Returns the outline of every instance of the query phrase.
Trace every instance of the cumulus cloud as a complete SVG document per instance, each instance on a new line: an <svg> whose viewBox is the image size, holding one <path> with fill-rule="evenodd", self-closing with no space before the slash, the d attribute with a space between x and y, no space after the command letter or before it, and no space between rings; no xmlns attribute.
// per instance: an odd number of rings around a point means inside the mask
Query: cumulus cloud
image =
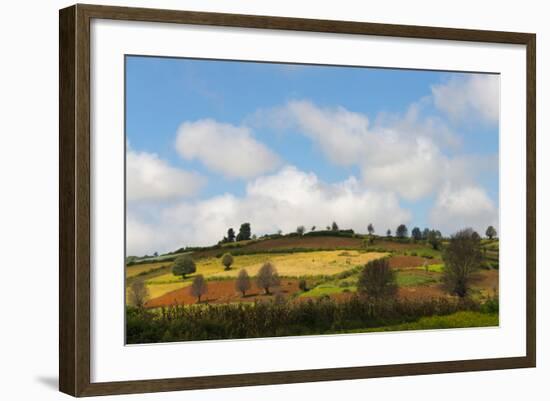
<svg viewBox="0 0 550 401"><path fill-rule="evenodd" d="M196 173L183 170L172 166L153 153L143 152L137 152L128 147L126 157L127 197L128 201L153 200L165 200L172 199L184 196L190 196L196 194L205 183L205 178Z"/></svg>
<svg viewBox="0 0 550 401"><path fill-rule="evenodd" d="M272 171L281 164L279 157L264 145L253 137L251 129L245 126L235 126L230 124L222 123L209 119L204 119L192 122L184 122L178 129L176 141L176 150L186 160L198 160L211 170L230 178L251 178Z"/></svg>
<svg viewBox="0 0 550 401"><path fill-rule="evenodd" d="M185 245L210 245L220 240L230 226L237 230L242 222L251 222L253 232L257 234L273 233L280 229L284 232L293 232L298 225L324 227L334 220L342 227L363 231L371 221L380 232L396 225L409 222L411 218L410 212L402 208L395 194L388 192L368 190L354 177L334 184L323 183L314 173L307 173L290 166L286 166L275 174L259 177L249 183L243 196L239 197L232 194L225 194L199 201L183 201L177 204L164 207L156 218L147 223L145 218L139 222L135 219L139 216L131 216L129 220L135 233L128 232L127 244L129 254L135 253L140 254L156 251L162 252L176 249ZM150 233L162 233L156 238ZM152 238L150 243L143 238Z"/></svg>
<svg viewBox="0 0 550 401"><path fill-rule="evenodd" d="M483 188L474 185L455 188L448 184L442 188L438 195L430 215L430 221L433 226L439 228L444 232L451 233L463 228L471 227L479 233L483 235L487 226L492 225L498 229L498 210L494 203Z"/></svg>
<svg viewBox="0 0 550 401"><path fill-rule="evenodd" d="M367 186L387 191L395 192L407 200L416 200L434 193L439 185L445 180L445 173L449 168L450 160L441 150L459 147L459 141L452 131L437 117L421 118L421 109L426 101L425 99L411 105L403 115L389 114L379 115L372 124L365 114L350 111L342 107L320 107L307 100L294 100L279 108L261 111L255 115L255 123L260 118L279 129L295 128L299 132L310 138L333 164L344 166L357 165L362 173L362 180Z"/></svg>
<svg viewBox="0 0 550 401"><path fill-rule="evenodd" d="M449 116L454 122L463 121L470 121L474 118L480 119L486 123L494 124L498 124L499 119L500 101L500 77L497 75L485 74L469 74L459 77L454 77L442 84L434 85L431 88L435 106Z"/></svg>

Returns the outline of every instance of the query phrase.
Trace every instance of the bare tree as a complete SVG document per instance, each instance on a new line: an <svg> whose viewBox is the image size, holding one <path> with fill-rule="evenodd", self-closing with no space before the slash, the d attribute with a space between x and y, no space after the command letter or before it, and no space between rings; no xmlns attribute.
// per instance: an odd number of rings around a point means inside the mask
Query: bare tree
<svg viewBox="0 0 550 401"><path fill-rule="evenodd" d="M246 291L248 291L251 287L251 281L249 276L246 270L245 269L241 269L238 275L235 285L236 290L242 293L242 296L245 297L246 295Z"/></svg>
<svg viewBox="0 0 550 401"><path fill-rule="evenodd" d="M468 294L473 273L479 268L482 260L480 238L476 232L469 228L459 231L451 237L448 245L443 254L443 259L445 263L443 273L443 280L449 292L462 298Z"/></svg>
<svg viewBox="0 0 550 401"><path fill-rule="evenodd" d="M263 288L266 295L270 294L269 287L279 286L280 280L278 274L274 265L270 262L266 262L260 269L256 278L258 287Z"/></svg>
<svg viewBox="0 0 550 401"><path fill-rule="evenodd" d="M193 280L191 287L191 294L197 298L197 303L200 303L201 299L201 296L207 293L207 284L205 279L204 279L203 275L197 275Z"/></svg>
<svg viewBox="0 0 550 401"><path fill-rule="evenodd" d="M149 292L147 287L143 280L134 280L130 286L128 295L130 304L138 308L143 308L145 304L149 297Z"/></svg>
<svg viewBox="0 0 550 401"><path fill-rule="evenodd" d="M374 260L366 264L359 277L357 285L358 291L369 298L375 300L390 300L396 298L398 289L394 272L389 265L388 259L384 258Z"/></svg>
<svg viewBox="0 0 550 401"><path fill-rule="evenodd" d="M227 253L223 255L222 259L222 263L225 267L225 270L230 270L232 265L234 261L234 259L232 255L228 253Z"/></svg>

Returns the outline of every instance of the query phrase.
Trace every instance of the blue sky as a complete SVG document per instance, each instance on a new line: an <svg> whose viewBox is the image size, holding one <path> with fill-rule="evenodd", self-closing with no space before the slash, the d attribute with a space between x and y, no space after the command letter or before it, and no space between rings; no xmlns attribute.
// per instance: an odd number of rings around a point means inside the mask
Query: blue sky
<svg viewBox="0 0 550 401"><path fill-rule="evenodd" d="M166 251L177 245L205 245L222 237L225 225L238 226L239 219L251 219L257 215L258 223L251 221L254 232L260 235L275 228L291 232L299 224L323 226L338 218L360 232L367 218L378 223L377 231L395 230L395 216L402 218L409 227L437 227L448 233L475 223L498 225L498 137L499 81L495 75L332 66L319 66L128 56L126 60L126 133L130 167L127 172L129 253L145 253L154 250ZM259 194L253 190L266 185L277 186L280 180L297 183L297 189L310 188L299 194L291 186L270 197L267 189ZM162 241L154 233L168 221L175 221L172 234ZM328 202L320 214L305 212L303 222L294 220L304 212L320 206L313 200ZM177 215L177 210L186 210L194 216L205 214L204 221ZM265 216L259 216L258 203L268 204ZM209 228L198 239L193 233L200 226ZM220 209L208 220L207 206ZM327 210L335 216L326 216Z"/></svg>

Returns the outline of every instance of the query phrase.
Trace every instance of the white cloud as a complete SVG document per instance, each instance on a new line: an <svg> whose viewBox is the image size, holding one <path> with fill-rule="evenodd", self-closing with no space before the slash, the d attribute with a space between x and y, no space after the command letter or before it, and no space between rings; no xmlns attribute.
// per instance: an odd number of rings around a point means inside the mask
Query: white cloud
<svg viewBox="0 0 550 401"><path fill-rule="evenodd" d="M367 190L353 177L335 184L321 182L315 174L303 172L293 167L287 166L275 174L259 177L248 184L245 195L240 197L230 194L226 194L195 202L182 202L178 204L164 207L159 213L160 217L153 219L154 223L145 223L146 217L139 223L132 221L131 229L136 233L130 233L130 222L127 240L129 254L140 254L173 250L186 245L211 245L220 240L230 226L237 229L242 222L251 222L252 230L255 234L273 233L280 229L284 232L294 231L298 225L324 227L335 220L341 228L350 228L363 232L371 221L380 233L401 223L408 223L411 218L410 212L401 208L397 197L394 193ZM131 219L138 217L132 212ZM160 233L155 238L151 233ZM144 238L151 238L151 242L147 242Z"/></svg>
<svg viewBox="0 0 550 401"><path fill-rule="evenodd" d="M498 75L482 74L470 74L460 77L454 77L445 83L431 86L435 106L447 114L450 118L456 122L463 121L470 121L476 117L487 123L497 124L499 120L500 94L500 79Z"/></svg>
<svg viewBox="0 0 550 401"><path fill-rule="evenodd" d="M430 214L430 221L433 226L438 228L447 233L452 233L460 229L470 227L484 235L485 230L490 224L498 228L498 212L497 208L484 189L478 186L466 186L454 188L449 185L445 185L439 193L434 206Z"/></svg>
<svg viewBox="0 0 550 401"><path fill-rule="evenodd" d="M205 179L197 173L186 171L172 166L153 153L141 152L137 152L128 147L126 158L127 196L128 201L149 200L164 200L193 195L196 194L205 183Z"/></svg>
<svg viewBox="0 0 550 401"><path fill-rule="evenodd" d="M294 127L315 142L330 161L337 165L357 165L362 173L362 179L367 186L396 193L408 200L417 200L434 193L439 185L444 181L450 159L442 153L440 147L456 148L459 142L450 129L440 120L434 117L421 119L420 111L426 100L412 104L404 115L380 115L372 125L367 116L361 113L352 112L342 107L322 108L308 101L301 100L288 102L285 106L269 111L264 110L256 114L254 122L262 118L277 129Z"/></svg>
<svg viewBox="0 0 550 401"><path fill-rule="evenodd" d="M184 159L189 160L197 159L211 170L230 178L251 178L274 170L280 163L278 156L261 143L253 138L251 130L245 126L235 126L230 124L220 123L210 119L205 119L192 122L184 122L178 129L176 141L176 148L178 152Z"/></svg>

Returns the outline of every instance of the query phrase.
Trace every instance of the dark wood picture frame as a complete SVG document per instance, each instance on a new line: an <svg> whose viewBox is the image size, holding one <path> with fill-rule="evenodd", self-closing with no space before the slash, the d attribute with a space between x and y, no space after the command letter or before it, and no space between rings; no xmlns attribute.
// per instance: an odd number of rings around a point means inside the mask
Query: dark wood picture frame
<svg viewBox="0 0 550 401"><path fill-rule="evenodd" d="M60 68L59 75L60 102L59 107L60 140L59 201L60 244L59 343L59 387L62 392L75 396L86 396L259 385L382 377L532 367L536 366L536 212L535 87L536 61L535 56L536 34L411 26L245 15L85 5L79 4L60 10L59 21ZM527 97L527 117L526 122L527 160L526 295L526 356L517 357L358 367L289 371L182 378L91 383L90 376L90 162L90 22L93 18L119 20L191 24L202 25L383 36L515 44L526 45Z"/></svg>

